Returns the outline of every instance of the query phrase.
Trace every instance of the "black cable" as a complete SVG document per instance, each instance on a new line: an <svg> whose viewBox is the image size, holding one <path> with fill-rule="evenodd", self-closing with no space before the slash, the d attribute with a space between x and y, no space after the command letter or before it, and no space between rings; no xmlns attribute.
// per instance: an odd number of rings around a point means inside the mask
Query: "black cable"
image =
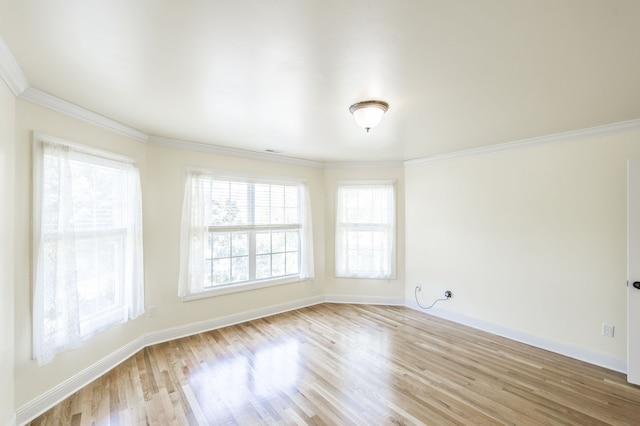
<svg viewBox="0 0 640 426"><path fill-rule="evenodd" d="M416 286L414 293L416 301L419 307L426 310L432 308L436 303L440 301L444 301L448 299L449 298L445 298L437 299L430 305L431 306L425 307L421 305L418 299L417 293L419 288L417 287Z"/></svg>

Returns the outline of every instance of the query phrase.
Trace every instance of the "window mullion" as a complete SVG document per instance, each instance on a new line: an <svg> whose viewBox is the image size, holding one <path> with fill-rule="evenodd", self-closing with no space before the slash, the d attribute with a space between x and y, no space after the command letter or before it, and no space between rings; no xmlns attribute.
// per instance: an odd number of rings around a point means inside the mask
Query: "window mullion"
<svg viewBox="0 0 640 426"><path fill-rule="evenodd" d="M248 231L249 237L249 277L250 281L256 280L256 232L257 231L253 230Z"/></svg>
<svg viewBox="0 0 640 426"><path fill-rule="evenodd" d="M249 230L249 279L252 281L256 279L256 230ZM247 202L248 206L248 221L247 225L255 226L255 185L251 183L248 187L248 198Z"/></svg>
<svg viewBox="0 0 640 426"><path fill-rule="evenodd" d="M213 285L214 283L214 253L214 240L210 233L207 242L209 245L211 263L210 267L210 271L209 271L211 279L209 281L209 285Z"/></svg>

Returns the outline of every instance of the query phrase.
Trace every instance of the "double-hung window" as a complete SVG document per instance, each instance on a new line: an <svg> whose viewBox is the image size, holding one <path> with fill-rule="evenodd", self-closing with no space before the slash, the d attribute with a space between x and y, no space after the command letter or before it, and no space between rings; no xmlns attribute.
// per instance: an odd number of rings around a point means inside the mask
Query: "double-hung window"
<svg viewBox="0 0 640 426"><path fill-rule="evenodd" d="M37 133L34 139L34 299L33 303L34 357L40 364L50 361L56 353L78 346L83 341L107 327L133 319L144 312L141 197L139 172L134 160L64 141Z"/></svg>
<svg viewBox="0 0 640 426"><path fill-rule="evenodd" d="M390 279L395 277L395 199L394 182L339 182L337 190L336 228L336 240L335 263L337 277L345 277Z"/></svg>
<svg viewBox="0 0 640 426"><path fill-rule="evenodd" d="M311 222L306 185L296 182L282 182L266 179L220 176L210 172L189 169L187 173L183 206L181 238L181 261L179 295L186 299L276 284L309 278L313 277L313 264Z"/></svg>

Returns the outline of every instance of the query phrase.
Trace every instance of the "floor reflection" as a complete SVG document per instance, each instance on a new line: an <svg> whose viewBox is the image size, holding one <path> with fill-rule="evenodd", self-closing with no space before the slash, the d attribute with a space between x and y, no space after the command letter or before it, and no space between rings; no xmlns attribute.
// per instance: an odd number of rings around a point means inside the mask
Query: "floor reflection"
<svg viewBox="0 0 640 426"><path fill-rule="evenodd" d="M269 344L252 351L213 359L209 362L201 364L201 368L191 373L189 379L189 384L202 404L206 403L209 407L202 407L207 411L233 410L246 405L248 401L267 398L295 387L299 376L299 342L293 338L285 341ZM225 407L210 407L213 400Z"/></svg>

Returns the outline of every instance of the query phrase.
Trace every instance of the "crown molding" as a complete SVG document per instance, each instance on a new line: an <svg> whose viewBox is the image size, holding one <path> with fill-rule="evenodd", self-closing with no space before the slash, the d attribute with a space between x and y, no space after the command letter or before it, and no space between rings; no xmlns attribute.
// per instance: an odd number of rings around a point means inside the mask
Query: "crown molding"
<svg viewBox="0 0 640 426"><path fill-rule="evenodd" d="M324 163L316 161L287 157L271 154L249 151L238 149L203 143L180 140L156 136L150 136L148 140L151 144L165 147L195 151L235 157L266 161L276 162L294 165L317 168L324 168Z"/></svg>
<svg viewBox="0 0 640 426"><path fill-rule="evenodd" d="M26 78L12 53L2 37L0 35L0 76L5 82L14 95L17 96L24 92L29 86L29 84Z"/></svg>
<svg viewBox="0 0 640 426"><path fill-rule="evenodd" d="M401 161L388 161L382 162L328 162L324 163L325 169L348 169L371 168L403 168L405 164Z"/></svg>
<svg viewBox="0 0 640 426"><path fill-rule="evenodd" d="M502 151L537 145L603 136L630 131L636 131L640 130L640 119L634 119L610 124L543 136L516 141L475 148L404 161L404 166L416 164L436 162L466 157L487 154Z"/></svg>
<svg viewBox="0 0 640 426"><path fill-rule="evenodd" d="M99 126L131 138L146 142L149 137L146 133L104 116L40 90L32 87L29 87L18 96L21 99L80 120Z"/></svg>

